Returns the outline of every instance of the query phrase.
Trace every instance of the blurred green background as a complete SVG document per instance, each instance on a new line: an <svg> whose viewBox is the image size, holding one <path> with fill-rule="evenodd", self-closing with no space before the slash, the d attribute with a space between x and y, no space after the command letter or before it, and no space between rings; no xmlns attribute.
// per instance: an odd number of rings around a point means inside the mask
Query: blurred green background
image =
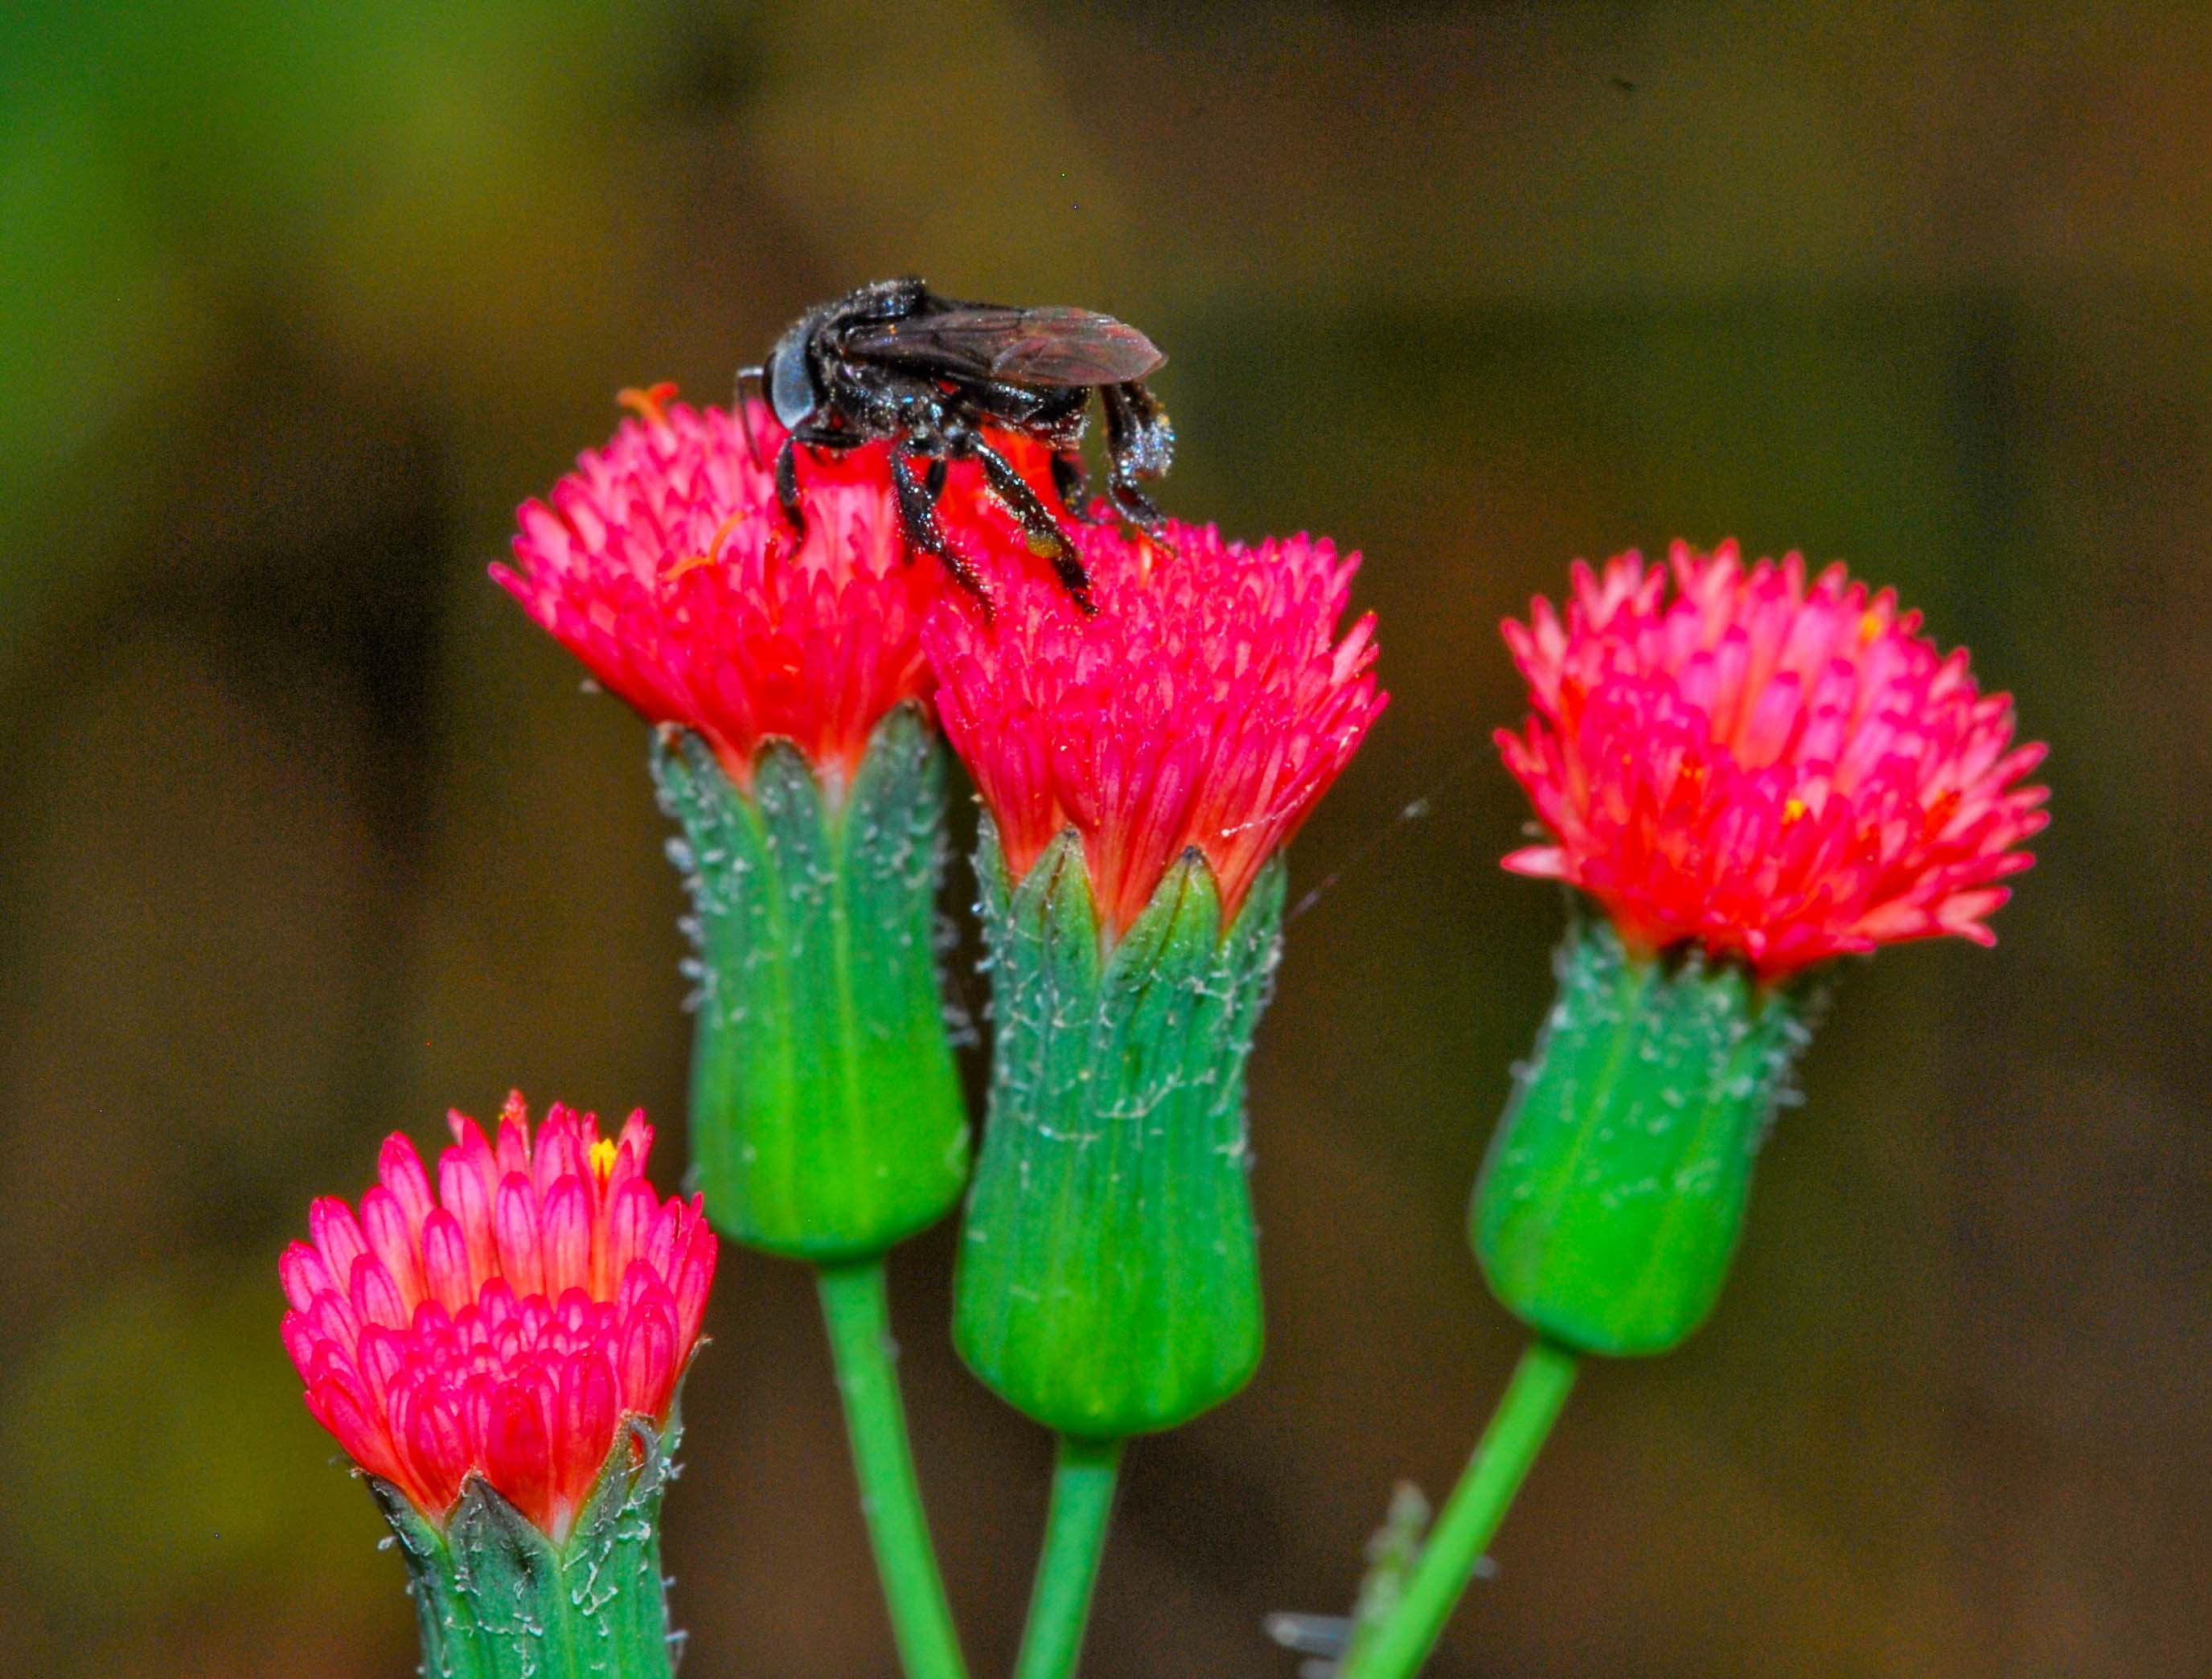
<svg viewBox="0 0 2212 1679"><path fill-rule="evenodd" d="M1547 999L1557 898L1497 869L1525 813L1486 741L1522 704L1494 626L1580 556L1684 535L1838 557L1904 592L2051 743L2055 822L1991 952L1923 945L1851 972L1762 1172L1747 1249L1716 1323L1678 1357L1591 1375L1436 1664L1439 1676L2177 1676L2212 1672L2212 1135L2206 1128L2212 579L2212 24L2202 5L843 4L17 1L0 9L0 1131L9 1172L0 1244L0 1672L42 1676L399 1676L415 1658L400 1569L304 1409L277 1341L275 1259L316 1190L358 1190L388 1128L433 1141L447 1104L489 1110L507 1087L678 1119L686 1047L674 883L643 768L644 734L484 579L520 502L612 429L616 388L670 376L707 399L811 301L908 269L957 294L1105 307L1155 336L1184 447L1164 500L1245 534L1312 526L1363 550L1394 707L1294 849L1295 891L1334 882L1296 924L1253 1086L1273 1347L1247 1396L1133 1457L1093 1639L1094 1676L1288 1675L1261 1616L1343 1607L1395 1478L1447 1484L1518 1344L1463 1246L1463 1199L1509 1074ZM669 1537L690 1678L891 1673L808 1286L789 1270L732 1256L686 1402L692 1433ZM945 1343L948 1242L939 1232L896 1274L917 1450L979 1673L1010 1659L1045 1490L1047 1445L968 1379Z"/></svg>

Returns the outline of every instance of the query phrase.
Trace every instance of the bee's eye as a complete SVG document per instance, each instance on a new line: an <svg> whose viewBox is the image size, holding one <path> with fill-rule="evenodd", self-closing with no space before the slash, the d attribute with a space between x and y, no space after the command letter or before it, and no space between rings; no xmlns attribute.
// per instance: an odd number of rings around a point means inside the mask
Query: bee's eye
<svg viewBox="0 0 2212 1679"><path fill-rule="evenodd" d="M817 405L817 395L803 344L787 337L772 352L767 368L768 396L776 419L787 429L794 429L810 417Z"/></svg>

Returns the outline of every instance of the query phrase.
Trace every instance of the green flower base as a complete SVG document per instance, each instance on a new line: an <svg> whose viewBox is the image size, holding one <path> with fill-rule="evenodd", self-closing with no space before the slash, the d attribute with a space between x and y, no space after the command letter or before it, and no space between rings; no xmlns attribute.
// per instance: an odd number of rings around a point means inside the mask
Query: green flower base
<svg viewBox="0 0 2212 1679"><path fill-rule="evenodd" d="M1110 947L1099 923L1079 839L1063 833L1018 884L1010 880L994 826L986 819L977 862L991 954L995 1042L988 1119L957 1263L954 1335L959 1351L980 1378L1018 1409L1068 1436L1107 1439L1172 1427L1223 1401L1248 1381L1262 1353L1262 1319L1246 1127L1244 1069L1279 952L1285 875L1279 859L1269 864L1226 930L1213 874L1194 850L1174 865L1139 920Z"/></svg>
<svg viewBox="0 0 2212 1679"><path fill-rule="evenodd" d="M1627 951L1609 923L1595 920L1572 931L1559 960L1559 995L1492 1145L1471 1209L1471 1238L1492 1287L1504 1304L1544 1335L1571 1350L1611 1355L1650 1354L1671 1349L1699 1326L1716 1305L1740 1237L1756 1157L1808 1035L1800 1003L1788 993L1762 986L1742 968L1693 953L1677 958L1638 956Z"/></svg>
<svg viewBox="0 0 2212 1679"><path fill-rule="evenodd" d="M919 708L902 705L879 723L849 788L830 789L789 742L770 739L757 755L750 790L739 789L697 735L663 735L652 762L664 808L681 824L699 983L691 1104L693 1172L714 1226L737 1241L783 1256L826 1263L872 1256L939 1220L957 1203L970 1165L968 1122L938 982L934 901L944 864L945 751Z"/></svg>
<svg viewBox="0 0 2212 1679"><path fill-rule="evenodd" d="M368 1484L398 1540L418 1614L426 1679L672 1679L676 1640L670 1633L659 1554L659 1512L678 1430L675 1421L658 1435L641 1418L628 1419L571 1535L559 1546L479 1476L471 1476L442 1532L428 1522L395 1486L372 1476Z"/></svg>

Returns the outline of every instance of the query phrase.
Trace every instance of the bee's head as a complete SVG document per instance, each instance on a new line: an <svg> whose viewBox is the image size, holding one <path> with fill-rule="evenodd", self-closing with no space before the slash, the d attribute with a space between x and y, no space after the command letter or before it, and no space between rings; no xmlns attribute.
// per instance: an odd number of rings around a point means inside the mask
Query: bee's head
<svg viewBox="0 0 2212 1679"><path fill-rule="evenodd" d="M769 403L776 420L787 432L809 421L826 395L818 385L807 352L816 320L811 313L788 329L777 342L764 366L764 385Z"/></svg>

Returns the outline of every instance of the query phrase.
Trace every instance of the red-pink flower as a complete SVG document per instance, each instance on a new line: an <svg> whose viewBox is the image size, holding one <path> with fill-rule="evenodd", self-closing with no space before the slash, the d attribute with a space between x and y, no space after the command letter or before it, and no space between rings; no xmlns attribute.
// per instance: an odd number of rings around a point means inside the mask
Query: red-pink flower
<svg viewBox="0 0 2212 1679"><path fill-rule="evenodd" d="M653 1131L638 1112L613 1140L599 1137L595 1116L555 1104L533 1139L520 1094L510 1095L492 1141L471 1118L449 1116L455 1144L439 1157L436 1189L409 1139L393 1133L380 1151L380 1180L355 1210L337 1197L316 1200L309 1214L313 1244L294 1243L282 1259L285 1345L307 1385L307 1405L362 1469L395 1485L432 1522L443 1522L471 1474L480 1475L556 1541L563 1540L628 1416L665 1425L698 1336L717 1250L697 1200L660 1201L643 1174Z"/></svg>
<svg viewBox="0 0 2212 1679"><path fill-rule="evenodd" d="M1565 621L1540 598L1527 626L1509 620L1503 633L1530 689L1534 713L1522 734L1499 731L1499 746L1553 841L1510 855L1509 870L1571 882L1601 903L1632 946L1650 952L1692 939L1773 979L1832 956L1941 934L1992 942L1985 920L2009 895L2001 881L2031 865L2021 843L2045 825L2045 788L2021 784L2045 754L2041 745L2015 745L2009 697L1979 693L1962 649L1943 655L1887 590L1873 596L1834 564L1809 583L1801 555L1744 566L1733 541L1706 557L1678 542L1663 569L1627 552L1596 573L1577 562Z"/></svg>
<svg viewBox="0 0 2212 1679"><path fill-rule="evenodd" d="M908 561L883 447L799 453L805 538L795 543L778 509L770 468L784 434L758 404L750 408L751 444L732 413L672 402L672 386L624 395L639 411L540 501L523 505L512 568L495 565L492 575L606 686L653 721L682 724L703 734L740 786L749 785L756 748L768 737L788 738L817 766L849 777L875 725L896 705L924 694L928 677L917 638L923 613L945 586L940 566ZM956 467L948 518L976 469Z"/></svg>
<svg viewBox="0 0 2212 1679"><path fill-rule="evenodd" d="M930 617L923 639L938 678L940 721L992 812L1011 872L1019 879L1063 828L1079 830L1101 918L1118 936L1136 919L1176 858L1194 846L1206 856L1232 916L1267 858L1288 840L1348 762L1386 702L1370 672L1376 654L1371 615L1336 637L1358 561L1304 535L1251 547L1224 541L1214 527L1169 524L1159 544L1102 524L1066 526L1091 576L1097 617L1086 617L1036 568L1006 569L989 579L1000 606L991 624L963 603L948 601Z"/></svg>

